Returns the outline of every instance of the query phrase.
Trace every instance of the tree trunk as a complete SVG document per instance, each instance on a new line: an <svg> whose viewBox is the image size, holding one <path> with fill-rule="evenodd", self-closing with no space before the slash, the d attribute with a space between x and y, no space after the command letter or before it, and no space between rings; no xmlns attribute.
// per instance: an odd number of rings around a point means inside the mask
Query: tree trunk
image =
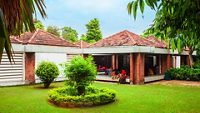
<svg viewBox="0 0 200 113"><path fill-rule="evenodd" d="M190 67L194 66L193 65L193 58L191 53L190 52L189 57Z"/></svg>
<svg viewBox="0 0 200 113"><path fill-rule="evenodd" d="M85 86L79 86L77 87L78 93L78 95L84 95L85 93Z"/></svg>
<svg viewBox="0 0 200 113"><path fill-rule="evenodd" d="M51 83L52 82L47 82L49 83L44 83L44 88L49 88L49 87Z"/></svg>
<svg viewBox="0 0 200 113"><path fill-rule="evenodd" d="M189 55L188 53L189 57L189 64L191 68L193 65L193 56L192 58L193 51L191 47L189 47Z"/></svg>

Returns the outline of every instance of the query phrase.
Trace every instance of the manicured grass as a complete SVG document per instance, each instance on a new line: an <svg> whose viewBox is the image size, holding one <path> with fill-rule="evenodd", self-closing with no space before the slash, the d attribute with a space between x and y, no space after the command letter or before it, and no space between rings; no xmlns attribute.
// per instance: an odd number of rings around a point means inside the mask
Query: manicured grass
<svg viewBox="0 0 200 113"><path fill-rule="evenodd" d="M183 86L173 85L168 86L166 85L151 84L145 85L126 85L106 83L102 83L96 82L98 83L94 83L94 86L99 87L107 87L113 89L117 91L117 101L113 103L101 106L92 107L88 108L60 108L49 104L47 100L47 93L49 89L44 89L40 88L41 84L37 85L27 86L5 87L0 87L0 113L200 113L200 87ZM51 85L54 87L64 86L63 82L59 83L55 83Z"/></svg>

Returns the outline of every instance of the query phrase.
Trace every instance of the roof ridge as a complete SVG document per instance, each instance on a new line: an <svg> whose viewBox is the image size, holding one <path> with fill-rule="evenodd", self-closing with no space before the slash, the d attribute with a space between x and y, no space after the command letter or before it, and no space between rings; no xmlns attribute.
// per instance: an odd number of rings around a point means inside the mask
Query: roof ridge
<svg viewBox="0 0 200 113"><path fill-rule="evenodd" d="M18 36L10 36L10 39L13 39L21 43L24 42L20 40L16 37L20 37Z"/></svg>
<svg viewBox="0 0 200 113"><path fill-rule="evenodd" d="M112 35L101 39L94 43L88 46L90 47L100 42L100 41L104 41L104 40L109 38L117 34L118 33L116 33Z"/></svg>
<svg viewBox="0 0 200 113"><path fill-rule="evenodd" d="M28 43L30 43L36 35L37 34L39 30L36 30L32 36L27 42Z"/></svg>
<svg viewBox="0 0 200 113"><path fill-rule="evenodd" d="M22 43L24 42L20 40L15 37L14 38L14 39L21 43Z"/></svg>
<svg viewBox="0 0 200 113"><path fill-rule="evenodd" d="M49 31L46 31L39 29L39 31L46 33L56 38L58 38L64 40L64 39L60 37L48 32Z"/></svg>
<svg viewBox="0 0 200 113"><path fill-rule="evenodd" d="M64 41L73 45L75 45L75 44L67 40L66 40L62 37L57 36L53 34L43 30L39 29L40 31L48 34L52 36L56 39L60 39L60 40Z"/></svg>
<svg viewBox="0 0 200 113"><path fill-rule="evenodd" d="M118 32L104 38L103 38L100 40L94 43L89 45L89 47L91 47L95 45L101 41L104 42L104 41L109 39L115 36L121 34L119 33L127 32L129 30L124 30L119 32Z"/></svg>
<svg viewBox="0 0 200 113"><path fill-rule="evenodd" d="M131 40L134 44L132 45L136 44L137 44L137 43L130 34L130 31L127 30L125 31L130 38ZM131 31L131 33L132 33L132 32ZM135 34L134 33L134 35L135 35Z"/></svg>
<svg viewBox="0 0 200 113"><path fill-rule="evenodd" d="M107 37L106 37L102 39L106 39L117 35L121 33L126 31L127 30L122 30L124 31L121 31L117 33L115 33Z"/></svg>

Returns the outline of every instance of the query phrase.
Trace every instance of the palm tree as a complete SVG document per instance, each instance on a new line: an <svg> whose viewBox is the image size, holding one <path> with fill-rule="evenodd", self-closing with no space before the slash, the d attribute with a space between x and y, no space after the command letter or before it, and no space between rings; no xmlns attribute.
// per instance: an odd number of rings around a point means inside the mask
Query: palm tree
<svg viewBox="0 0 200 113"><path fill-rule="evenodd" d="M3 52L5 48L5 50L10 61L10 62L13 60L11 43L10 40L9 36L13 34L15 34L19 35L23 32L24 28L26 30L34 31L35 30L33 18L34 19L33 15L36 13L36 8L37 8L44 19L46 16L46 14L44 8L46 8L45 3L44 5L44 0L0 0L0 63L1 61Z"/></svg>

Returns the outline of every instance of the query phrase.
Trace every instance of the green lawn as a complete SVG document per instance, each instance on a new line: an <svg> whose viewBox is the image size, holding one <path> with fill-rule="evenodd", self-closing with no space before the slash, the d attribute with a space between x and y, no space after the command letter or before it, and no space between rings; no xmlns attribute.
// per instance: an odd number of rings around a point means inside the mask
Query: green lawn
<svg viewBox="0 0 200 113"><path fill-rule="evenodd" d="M106 83L100 83L98 82L93 85L99 87L107 87L113 89L117 91L117 101L113 103L101 106L84 108L60 108L49 104L47 100L47 93L49 89L44 89L40 88L41 84L37 85L27 86L5 87L0 87L0 113L200 113L200 87L181 86L175 85L166 86L166 85L158 85L153 84L143 85L126 85ZM51 85L54 87L64 86L63 82L59 83L55 83Z"/></svg>

